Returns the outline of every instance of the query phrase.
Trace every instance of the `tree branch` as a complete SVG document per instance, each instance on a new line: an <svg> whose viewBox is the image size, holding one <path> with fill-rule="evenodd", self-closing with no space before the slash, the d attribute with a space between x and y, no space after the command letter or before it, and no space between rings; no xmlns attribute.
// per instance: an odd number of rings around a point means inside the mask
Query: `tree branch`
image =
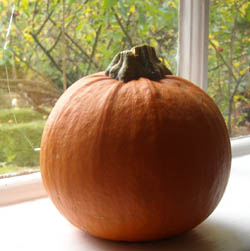
<svg viewBox="0 0 250 251"><path fill-rule="evenodd" d="M222 66L224 66L224 63L220 63L222 64L218 64L218 65L214 67L209 69L208 72L214 71L221 67ZM244 53L236 57L233 57L233 60L235 60L245 56L249 54L248 53Z"/></svg>
<svg viewBox="0 0 250 251"><path fill-rule="evenodd" d="M33 12L32 21L32 28L34 28L34 23L35 17L37 14L38 9L37 11L38 4L38 0L36 0Z"/></svg>
<svg viewBox="0 0 250 251"><path fill-rule="evenodd" d="M43 23L35 34L36 37L40 32L41 32L45 25L47 23L54 11L54 8L48 15L44 22Z"/></svg>
<svg viewBox="0 0 250 251"><path fill-rule="evenodd" d="M51 46L51 48L46 51L50 53L56 46L60 40L62 33L61 31L56 39L55 43Z"/></svg>
<svg viewBox="0 0 250 251"><path fill-rule="evenodd" d="M63 80L63 86L64 92L67 88L67 84L66 67L66 47L65 30L65 0L62 0L62 20L61 25L62 41L62 64Z"/></svg>
<svg viewBox="0 0 250 251"><path fill-rule="evenodd" d="M62 70L55 61L53 57L51 56L50 51L49 53L43 45L42 45L38 39L35 34L31 33L30 33L33 38L38 45L50 60L52 63L57 69L59 71L62 73Z"/></svg>
<svg viewBox="0 0 250 251"><path fill-rule="evenodd" d="M127 38L127 39L129 43L130 47L133 47L133 43L131 38L127 31L122 23L121 19L119 17L115 12L114 8L113 7L111 8L114 12L114 15L117 21L117 22L121 28L123 32Z"/></svg>
<svg viewBox="0 0 250 251"><path fill-rule="evenodd" d="M50 60L52 64L56 67L56 69L62 73L63 73L62 69L60 67L56 62L52 56L51 57L50 51L49 53L43 45L42 45L38 39L35 34L31 33L30 33L32 37L33 37L35 41L45 54ZM67 80L70 82L74 81L73 80L69 78L68 77L67 75Z"/></svg>
<svg viewBox="0 0 250 251"><path fill-rule="evenodd" d="M232 94L231 95L230 100L234 100L233 99L237 92L239 86L242 80L246 75L248 72L247 70L242 76L241 74L241 77L237 80L236 85Z"/></svg>
<svg viewBox="0 0 250 251"><path fill-rule="evenodd" d="M209 39L209 42L215 50L216 54L220 57L223 62L228 69L230 74L233 78L235 81L236 83L237 81L237 79L234 74L230 65L229 65L221 54L222 53L219 53L217 48L215 44Z"/></svg>
<svg viewBox="0 0 250 251"><path fill-rule="evenodd" d="M65 31L65 35L71 42L73 44L79 49L83 56L85 56L89 61L91 58L88 54L70 35ZM92 60L92 63L95 67L97 69L99 68L98 64ZM52 19L50 17L50 22L51 20L52 24L56 26L56 22Z"/></svg>
<svg viewBox="0 0 250 251"><path fill-rule="evenodd" d="M95 54L97 45L99 40L100 32L101 34L102 25L100 25L96 33L96 35L94 43L92 48L92 52L90 58L87 70L85 75L88 75L89 71L91 67L92 62Z"/></svg>
<svg viewBox="0 0 250 251"><path fill-rule="evenodd" d="M33 67L30 63L25 60L14 51L13 52L14 56L18 58L21 62L25 64L27 67L38 75L40 76L47 81L47 82L52 83L51 79L50 79L46 76L40 72L38 71L34 68Z"/></svg>

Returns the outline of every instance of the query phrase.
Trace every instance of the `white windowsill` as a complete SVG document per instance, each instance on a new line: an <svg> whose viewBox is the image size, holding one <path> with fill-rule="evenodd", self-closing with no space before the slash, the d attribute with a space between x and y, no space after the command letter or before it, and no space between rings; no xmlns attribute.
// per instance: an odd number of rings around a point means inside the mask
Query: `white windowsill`
<svg viewBox="0 0 250 251"><path fill-rule="evenodd" d="M0 179L0 207L3 206L14 204L30 200L46 197L47 195L42 183L40 171L36 173L23 175L13 177Z"/></svg>
<svg viewBox="0 0 250 251"><path fill-rule="evenodd" d="M167 240L160 241L149 243L127 243L106 241L95 238L77 229L61 216L52 204L48 198L40 199L3 207L0 208L0 220L1 224L0 231L1 240L0 245L0 249L6 251L42 251L46 250L75 251L125 251L129 250L154 251L182 250L189 251L207 250L212 251L245 251L250 250L250 202L249 198L250 184L249 180L250 176L250 155L247 155L233 159L231 176L226 191L220 204L209 218L193 230L181 236Z"/></svg>
<svg viewBox="0 0 250 251"><path fill-rule="evenodd" d="M232 155L234 157L238 157L246 155L250 155L250 135L246 136L245 136L233 138L231 139Z"/></svg>

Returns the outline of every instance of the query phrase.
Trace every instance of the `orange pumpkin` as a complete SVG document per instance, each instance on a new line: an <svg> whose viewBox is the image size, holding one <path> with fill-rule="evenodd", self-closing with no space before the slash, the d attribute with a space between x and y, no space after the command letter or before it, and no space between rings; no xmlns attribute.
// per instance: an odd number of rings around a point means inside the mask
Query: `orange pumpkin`
<svg viewBox="0 0 250 251"><path fill-rule="evenodd" d="M179 234L191 229L206 219L215 209L222 197L229 177L231 162L231 148L226 126L217 106L205 92L190 82L177 76L172 76L170 71L157 59L153 48L148 46L140 46L118 54L114 59L106 72L97 73L83 78L72 85L59 99L48 118L43 134L41 146L41 172L45 188L56 207L73 225L95 236L107 239L129 241L146 241L160 239Z"/></svg>

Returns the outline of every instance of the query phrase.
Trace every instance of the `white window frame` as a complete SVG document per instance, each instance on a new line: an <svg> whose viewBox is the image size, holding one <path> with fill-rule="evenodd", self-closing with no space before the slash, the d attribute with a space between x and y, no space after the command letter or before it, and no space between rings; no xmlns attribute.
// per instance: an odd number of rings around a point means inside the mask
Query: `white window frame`
<svg viewBox="0 0 250 251"><path fill-rule="evenodd" d="M178 71L177 75L184 78L189 80L201 87L202 89L207 90L208 54L209 12L209 0L180 0L179 7L179 25L178 48Z"/></svg>
<svg viewBox="0 0 250 251"><path fill-rule="evenodd" d="M179 40L178 49L178 75L191 81L199 85L202 89L207 90L208 54L208 41L209 7L209 0L180 0L179 5ZM41 175L39 172L34 174L24 175L10 178L0 179L0 206L4 206L24 201L41 198L47 196L42 184ZM240 137L231 141L233 157L237 157L246 154L250 154L250 136L245 137Z"/></svg>

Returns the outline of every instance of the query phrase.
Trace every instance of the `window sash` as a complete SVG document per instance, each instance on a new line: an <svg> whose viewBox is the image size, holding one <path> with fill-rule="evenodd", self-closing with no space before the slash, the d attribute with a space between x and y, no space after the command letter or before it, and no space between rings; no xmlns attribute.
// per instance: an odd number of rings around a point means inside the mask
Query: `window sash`
<svg viewBox="0 0 250 251"><path fill-rule="evenodd" d="M179 21L178 54L178 76L182 77L189 80L193 82L199 86L206 91L207 90L208 74L208 53L209 11L209 0L180 0L179 5Z"/></svg>

